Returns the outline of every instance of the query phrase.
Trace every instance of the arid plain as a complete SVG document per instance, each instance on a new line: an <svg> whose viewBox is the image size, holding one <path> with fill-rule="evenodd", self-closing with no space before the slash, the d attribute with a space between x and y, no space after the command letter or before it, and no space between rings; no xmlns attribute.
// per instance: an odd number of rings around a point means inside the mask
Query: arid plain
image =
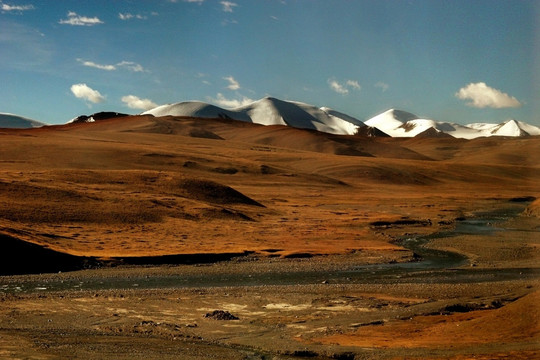
<svg viewBox="0 0 540 360"><path fill-rule="evenodd" d="M278 126L264 126L220 119L134 116L93 122L24 130L0 129L0 260L0 357L9 359L102 358L130 359L151 358L287 359L291 358L378 359L425 358L528 359L540 356L539 283L540 235L540 137L459 139L447 138L375 138L333 135ZM464 255L451 267L390 268L394 264L421 263L421 256L403 246L401 240L454 230L460 221L488 215L500 219L494 230L432 238L427 247ZM60 290L51 284L77 284ZM162 286L153 286L152 279L161 279Z"/></svg>

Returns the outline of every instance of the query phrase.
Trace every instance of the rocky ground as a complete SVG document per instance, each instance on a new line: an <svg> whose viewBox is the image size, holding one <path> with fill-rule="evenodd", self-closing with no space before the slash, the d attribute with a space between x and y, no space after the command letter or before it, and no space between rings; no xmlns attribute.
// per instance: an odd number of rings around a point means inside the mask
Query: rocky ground
<svg viewBox="0 0 540 360"><path fill-rule="evenodd" d="M371 283L367 277L364 281L335 283L325 280L303 285L210 286L191 284L186 288L90 290L48 291L44 289L32 289L31 293L13 292L1 295L0 326L0 355L4 358L54 359L59 358L100 359L174 358L265 359L315 358L348 359L448 358L455 359L530 359L540 355L540 283L537 275L516 275L511 279L498 279L496 273L489 278L453 281L453 274L444 275L442 283L433 282L430 275L406 280L385 279ZM124 267L59 274L5 277L2 284L40 281L44 284L59 277L66 282L76 278L83 284L90 279L127 278L170 276L270 273L317 269L331 273L337 269L350 267L356 260L351 256L330 256L305 259L243 259L199 266ZM513 268L517 262L539 257L538 250L523 254L522 247L511 242L499 251L483 252L500 241L500 237L478 235L458 240L471 244L463 251L476 255L474 264L479 268ZM520 216L509 223L530 230L537 229L539 221ZM537 247L540 238L528 239L528 247Z"/></svg>

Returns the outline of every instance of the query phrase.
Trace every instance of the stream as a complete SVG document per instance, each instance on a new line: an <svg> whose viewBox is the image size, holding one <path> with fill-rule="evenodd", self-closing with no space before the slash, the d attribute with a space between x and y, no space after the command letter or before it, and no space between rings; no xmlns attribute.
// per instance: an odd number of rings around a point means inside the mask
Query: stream
<svg viewBox="0 0 540 360"><path fill-rule="evenodd" d="M212 274L145 275L104 277L94 276L76 276L77 272L72 272L75 276L68 278L49 275L40 281L38 277L12 276L8 278L0 277L0 293L14 293L121 289L154 289L276 285L343 284L440 283L459 283L496 281L516 279L532 279L540 277L540 269L515 269L478 269L466 266L468 262L467 258L460 254L432 249L424 246L433 239L467 235L480 235L489 236L494 233L507 230L496 225L516 215L521 211L512 209L504 212L478 214L474 218L458 221L453 229L426 236L403 238L400 244L414 252L420 260L414 262L356 266L330 272L321 270L255 273Z"/></svg>

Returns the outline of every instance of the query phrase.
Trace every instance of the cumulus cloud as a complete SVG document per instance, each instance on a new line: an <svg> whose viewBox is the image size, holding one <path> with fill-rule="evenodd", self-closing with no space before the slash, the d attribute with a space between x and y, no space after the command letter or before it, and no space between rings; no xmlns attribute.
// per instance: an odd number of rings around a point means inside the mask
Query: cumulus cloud
<svg viewBox="0 0 540 360"><path fill-rule="evenodd" d="M35 9L33 5L11 5L3 3L0 2L1 7L0 8L2 12L20 12L24 11L33 10Z"/></svg>
<svg viewBox="0 0 540 360"><path fill-rule="evenodd" d="M516 98L505 93L497 89L488 86L483 82L476 83L471 83L459 90L455 95L458 98L464 100L472 100L466 104L471 107L484 108L488 107L493 108L510 108L519 107L522 105Z"/></svg>
<svg viewBox="0 0 540 360"><path fill-rule="evenodd" d="M218 93L216 98L215 99L210 97L208 99L209 101L214 103L218 105L219 106L226 108L234 108L246 105L251 103L255 101L242 95L241 99L227 99L223 94L219 93Z"/></svg>
<svg viewBox="0 0 540 360"><path fill-rule="evenodd" d="M232 76L227 76L229 77L224 77L223 79L228 81L229 83L230 84L226 87L231 90L236 90L240 89L240 85L239 84Z"/></svg>
<svg viewBox="0 0 540 360"><path fill-rule="evenodd" d="M334 79L328 79L328 83L331 89L336 92L343 95L347 95L350 91L351 90L360 90L361 88L360 84L355 80L347 80L343 83L341 83Z"/></svg>
<svg viewBox="0 0 540 360"><path fill-rule="evenodd" d="M224 12L230 12L232 13L234 11L233 8L238 6L238 4L233 2L227 1L222 1L220 2L223 7L224 8L222 8Z"/></svg>
<svg viewBox="0 0 540 360"><path fill-rule="evenodd" d="M59 24L64 24L78 26L91 26L104 23L97 17L92 17L92 18L84 16L81 16L74 12L70 11L69 11L67 15L68 19L63 19L59 21Z"/></svg>
<svg viewBox="0 0 540 360"><path fill-rule="evenodd" d="M84 66L91 67L103 70L109 71L113 71L119 68L124 68L130 71L137 72L142 72L146 71L141 65L134 62L126 61L122 61L113 65L114 64L100 64L90 61L86 61L79 58L76 60Z"/></svg>
<svg viewBox="0 0 540 360"><path fill-rule="evenodd" d="M158 106L157 104L153 102L149 99L142 99L134 95L126 95L121 98L122 102L130 108L135 109L145 110L149 110Z"/></svg>
<svg viewBox="0 0 540 360"><path fill-rule="evenodd" d="M378 82L373 85L377 88L380 88L382 92L384 92L388 90L389 86L389 85L383 82Z"/></svg>
<svg viewBox="0 0 540 360"><path fill-rule="evenodd" d="M84 83L76 84L71 86L71 91L75 97L83 99L89 101L93 103L99 103L104 101L105 97L99 93L99 91L93 89L88 86Z"/></svg>

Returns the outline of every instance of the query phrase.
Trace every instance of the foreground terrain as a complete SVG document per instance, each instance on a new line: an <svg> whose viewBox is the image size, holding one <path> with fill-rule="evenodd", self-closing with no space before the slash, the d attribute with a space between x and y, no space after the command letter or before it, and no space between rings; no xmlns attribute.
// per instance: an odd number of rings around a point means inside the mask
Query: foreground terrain
<svg viewBox="0 0 540 360"><path fill-rule="evenodd" d="M119 358L221 358L447 358L534 358L540 351L538 266L539 260L540 192L540 141L539 137L474 139L387 139L332 135L278 126L263 126L225 120L140 116L36 129L0 131L0 229L2 250L0 269L0 356L4 358ZM465 232L432 239L428 247L464 255L448 269L421 264L412 270L404 268L371 271L370 264L399 264L419 260L415 250L404 248L399 240L453 230L462 219L472 219L490 213L499 230Z"/></svg>

